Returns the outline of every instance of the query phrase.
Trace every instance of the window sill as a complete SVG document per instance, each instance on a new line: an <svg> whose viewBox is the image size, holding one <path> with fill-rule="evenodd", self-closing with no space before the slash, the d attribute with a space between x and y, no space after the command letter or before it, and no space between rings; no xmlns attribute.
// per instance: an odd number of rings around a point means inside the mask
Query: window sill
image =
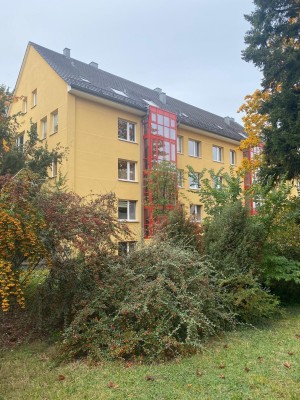
<svg viewBox="0 0 300 400"><path fill-rule="evenodd" d="M137 223L140 221L136 220L130 220L122 219L118 219L119 222L133 223Z"/></svg>
<svg viewBox="0 0 300 400"><path fill-rule="evenodd" d="M213 160L213 162L216 162L220 164L224 164L224 161Z"/></svg>
<svg viewBox="0 0 300 400"><path fill-rule="evenodd" d="M136 141L132 141L124 139L118 138L119 141L120 139L120 141L134 144L138 144L138 142Z"/></svg>
<svg viewBox="0 0 300 400"><path fill-rule="evenodd" d="M30 108L32 109L36 107L38 105L34 105Z"/></svg>
<svg viewBox="0 0 300 400"><path fill-rule="evenodd" d="M200 156L190 155L189 153L190 158L191 157L200 159L202 157Z"/></svg>
<svg viewBox="0 0 300 400"><path fill-rule="evenodd" d="M50 136L54 135L59 132L58 131L58 129L57 131L50 133L49 137Z"/></svg>
<svg viewBox="0 0 300 400"><path fill-rule="evenodd" d="M135 181L123 179L118 178L118 181L123 182L136 183L140 183L137 181Z"/></svg>

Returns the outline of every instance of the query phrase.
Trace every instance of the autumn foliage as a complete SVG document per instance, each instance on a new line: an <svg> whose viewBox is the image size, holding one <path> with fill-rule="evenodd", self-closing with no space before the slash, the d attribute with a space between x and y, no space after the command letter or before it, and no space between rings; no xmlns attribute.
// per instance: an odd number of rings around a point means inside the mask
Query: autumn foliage
<svg viewBox="0 0 300 400"><path fill-rule="evenodd" d="M43 232L45 231L46 225L40 210L35 207L34 200L34 193L37 189L35 180L25 173L21 173L16 179L2 177L0 184L1 185L0 206L0 293L3 312L9 309L9 299L14 297L20 306L24 307L23 287L26 286L30 274L42 259L50 266L51 264L48 251L43 240ZM21 264L26 261L27 263L27 269L26 274L22 274Z"/></svg>

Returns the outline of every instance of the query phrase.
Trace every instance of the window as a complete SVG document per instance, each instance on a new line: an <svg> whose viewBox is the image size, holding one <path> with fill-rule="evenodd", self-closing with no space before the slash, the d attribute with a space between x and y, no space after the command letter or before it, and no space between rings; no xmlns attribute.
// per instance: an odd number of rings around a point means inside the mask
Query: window
<svg viewBox="0 0 300 400"><path fill-rule="evenodd" d="M119 220L136 221L136 201L126 200L119 200L118 205L118 218Z"/></svg>
<svg viewBox="0 0 300 400"><path fill-rule="evenodd" d="M16 139L16 145L19 150L23 150L24 142L25 144L24 135L25 137L24 133L20 134Z"/></svg>
<svg viewBox="0 0 300 400"><path fill-rule="evenodd" d="M234 150L230 150L230 163L231 165L235 165L236 163L236 152Z"/></svg>
<svg viewBox="0 0 300 400"><path fill-rule="evenodd" d="M223 158L223 149L222 147L214 146L213 147L213 161L222 162Z"/></svg>
<svg viewBox="0 0 300 400"><path fill-rule="evenodd" d="M47 137L47 117L46 117L41 120L41 138L44 139Z"/></svg>
<svg viewBox="0 0 300 400"><path fill-rule="evenodd" d="M183 137L181 136L177 136L177 153L178 153L182 154L183 152Z"/></svg>
<svg viewBox="0 0 300 400"><path fill-rule="evenodd" d="M200 173L194 172L189 174L189 187L192 189L196 189L196 190L200 188Z"/></svg>
<svg viewBox="0 0 300 400"><path fill-rule="evenodd" d="M136 248L137 242L133 241L130 241L126 242L119 242L118 245L118 254L121 255L125 255L135 250Z"/></svg>
<svg viewBox="0 0 300 400"><path fill-rule="evenodd" d="M119 159L118 162L118 179L122 180L131 181L136 181L136 162L128 161Z"/></svg>
<svg viewBox="0 0 300 400"><path fill-rule="evenodd" d="M178 171L177 169L178 181L178 187L183 187L184 173L184 171L180 169Z"/></svg>
<svg viewBox="0 0 300 400"><path fill-rule="evenodd" d="M201 206L199 205L190 205L190 216L191 220L197 222L201 222Z"/></svg>
<svg viewBox="0 0 300 400"><path fill-rule="evenodd" d="M35 107L37 104L37 90L35 89L32 93L32 107Z"/></svg>
<svg viewBox="0 0 300 400"><path fill-rule="evenodd" d="M120 119L118 121L118 137L119 139L132 142L136 142L135 125L134 123L124 120Z"/></svg>
<svg viewBox="0 0 300 400"><path fill-rule="evenodd" d="M222 183L222 177L220 176L215 176L213 179L213 187L216 189L221 189Z"/></svg>
<svg viewBox="0 0 300 400"><path fill-rule="evenodd" d="M54 159L52 162L51 175L51 177L56 177L57 175L58 168L57 161L57 160Z"/></svg>
<svg viewBox="0 0 300 400"><path fill-rule="evenodd" d="M200 157L200 142L190 139L189 140L189 155L195 157Z"/></svg>
<svg viewBox="0 0 300 400"><path fill-rule="evenodd" d="M23 100L22 109L23 113L27 113L27 97L24 97Z"/></svg>
<svg viewBox="0 0 300 400"><path fill-rule="evenodd" d="M56 133L58 130L58 112L57 110L51 113L52 125L52 133Z"/></svg>

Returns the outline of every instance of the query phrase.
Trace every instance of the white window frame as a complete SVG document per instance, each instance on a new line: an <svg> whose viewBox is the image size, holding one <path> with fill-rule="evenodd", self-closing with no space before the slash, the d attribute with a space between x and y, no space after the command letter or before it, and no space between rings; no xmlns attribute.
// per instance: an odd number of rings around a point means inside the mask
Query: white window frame
<svg viewBox="0 0 300 400"><path fill-rule="evenodd" d="M51 177L53 178L57 177L58 171L58 165L57 160L52 159L54 160L52 160L51 171Z"/></svg>
<svg viewBox="0 0 300 400"><path fill-rule="evenodd" d="M193 139L189 139L188 152L189 150L189 156L193 157L200 158L201 150L200 145L201 147L201 142L197 141ZM192 151L190 150L190 146L192 143L193 147Z"/></svg>
<svg viewBox="0 0 300 400"><path fill-rule="evenodd" d="M189 188L193 190L199 190L201 185L200 178L200 174L199 172L195 172L191 174L190 172L189 177ZM198 178L198 182L199 183L195 182L195 179L193 179L197 176Z"/></svg>
<svg viewBox="0 0 300 400"><path fill-rule="evenodd" d="M33 92L32 90L32 107L35 107L37 104L37 90L36 88Z"/></svg>
<svg viewBox="0 0 300 400"><path fill-rule="evenodd" d="M136 222L137 220L136 216L137 208L137 201L135 200L119 200L118 203L118 219L119 221ZM120 203L123 203L123 208L125 205L126 202L126 208L127 214L126 218L119 218L119 213ZM133 206L134 208L134 218L131 218L130 213L130 206Z"/></svg>
<svg viewBox="0 0 300 400"><path fill-rule="evenodd" d="M118 180L125 181L133 182L137 182L136 177L136 162L122 159L118 159ZM126 173L126 178L121 178L119 174L120 173L119 164L120 161L126 162L127 166ZM130 179L131 166L133 165L134 169L134 179Z"/></svg>
<svg viewBox="0 0 300 400"><path fill-rule="evenodd" d="M43 117L45 118L41 119L41 138L44 139L47 137L48 124L47 117Z"/></svg>
<svg viewBox="0 0 300 400"><path fill-rule="evenodd" d="M220 190L223 182L223 180L221 176L214 176L213 181L213 188L216 189Z"/></svg>
<svg viewBox="0 0 300 400"><path fill-rule="evenodd" d="M128 254L136 249L137 243L136 241L125 241L123 242L119 242L118 244L119 246L123 244L124 245L125 243L126 247L125 254ZM120 252L120 246L118 249L118 254L120 255L124 253Z"/></svg>
<svg viewBox="0 0 300 400"><path fill-rule="evenodd" d="M212 151L213 153L213 161L218 162L223 162L223 148L219 146L213 145Z"/></svg>
<svg viewBox="0 0 300 400"><path fill-rule="evenodd" d="M236 165L236 151L231 149L230 150L230 165Z"/></svg>
<svg viewBox="0 0 300 400"><path fill-rule="evenodd" d="M177 180L178 184L179 189L180 188L184 187L184 171L183 169L179 169L177 170L178 182Z"/></svg>
<svg viewBox="0 0 300 400"><path fill-rule="evenodd" d="M183 154L183 136L179 136L181 135L177 136L177 153L182 154Z"/></svg>
<svg viewBox="0 0 300 400"><path fill-rule="evenodd" d="M133 143L137 143L136 140L136 123L120 118L118 120L118 139L124 141L130 142ZM126 123L127 129L126 135L126 139L119 137L119 124L121 121ZM130 140L130 126L133 126L134 132L134 140Z"/></svg>
<svg viewBox="0 0 300 400"><path fill-rule="evenodd" d="M190 217L191 221L198 222L200 223L202 220L202 206L197 204L191 204L190 207Z"/></svg>
<svg viewBox="0 0 300 400"><path fill-rule="evenodd" d="M27 113L28 108L27 97L25 97L24 96L22 105L23 111L22 111L24 114Z"/></svg>
<svg viewBox="0 0 300 400"><path fill-rule="evenodd" d="M16 145L18 149L23 150L23 147L25 143L25 134L24 132L22 133L21 134L17 136L16 141Z"/></svg>
<svg viewBox="0 0 300 400"><path fill-rule="evenodd" d="M58 110L56 110L52 112L51 115L52 134L54 134L58 132L59 121L58 120Z"/></svg>

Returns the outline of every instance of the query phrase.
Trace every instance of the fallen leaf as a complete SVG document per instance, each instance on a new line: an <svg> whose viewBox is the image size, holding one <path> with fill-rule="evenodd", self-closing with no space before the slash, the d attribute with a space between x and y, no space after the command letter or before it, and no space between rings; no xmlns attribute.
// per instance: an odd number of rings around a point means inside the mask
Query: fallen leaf
<svg viewBox="0 0 300 400"><path fill-rule="evenodd" d="M245 372L247 372L247 373L251 370L247 367L244 368Z"/></svg>
<svg viewBox="0 0 300 400"><path fill-rule="evenodd" d="M190 388L194 385L191 384L186 385Z"/></svg>
<svg viewBox="0 0 300 400"><path fill-rule="evenodd" d="M258 357L259 362L261 362L265 359L261 356Z"/></svg>
<svg viewBox="0 0 300 400"><path fill-rule="evenodd" d="M219 365L220 370L221 369L224 369L225 368L225 364L223 363Z"/></svg>
<svg viewBox="0 0 300 400"><path fill-rule="evenodd" d="M283 363L284 366L289 369L291 368L291 364L287 361Z"/></svg>
<svg viewBox="0 0 300 400"><path fill-rule="evenodd" d="M147 376L144 378L148 381L154 381L156 378L153 376Z"/></svg>
<svg viewBox="0 0 300 400"><path fill-rule="evenodd" d="M65 376L61 374L58 376L58 380L60 381L65 380Z"/></svg>
<svg viewBox="0 0 300 400"><path fill-rule="evenodd" d="M294 353L292 352L288 352L288 353L291 357Z"/></svg>
<svg viewBox="0 0 300 400"><path fill-rule="evenodd" d="M110 381L107 385L107 387L114 389L119 388L119 385L115 383L112 381Z"/></svg>
<svg viewBox="0 0 300 400"><path fill-rule="evenodd" d="M221 374L218 376L222 379L225 379L225 375Z"/></svg>
<svg viewBox="0 0 300 400"><path fill-rule="evenodd" d="M202 370L201 372L198 368L196 371L196 376L200 376L199 377L203 375Z"/></svg>
<svg viewBox="0 0 300 400"><path fill-rule="evenodd" d="M300 334L296 334L295 337L298 339L300 339Z"/></svg>
<svg viewBox="0 0 300 400"><path fill-rule="evenodd" d="M227 343L223 345L224 349L229 348L229 345Z"/></svg>

